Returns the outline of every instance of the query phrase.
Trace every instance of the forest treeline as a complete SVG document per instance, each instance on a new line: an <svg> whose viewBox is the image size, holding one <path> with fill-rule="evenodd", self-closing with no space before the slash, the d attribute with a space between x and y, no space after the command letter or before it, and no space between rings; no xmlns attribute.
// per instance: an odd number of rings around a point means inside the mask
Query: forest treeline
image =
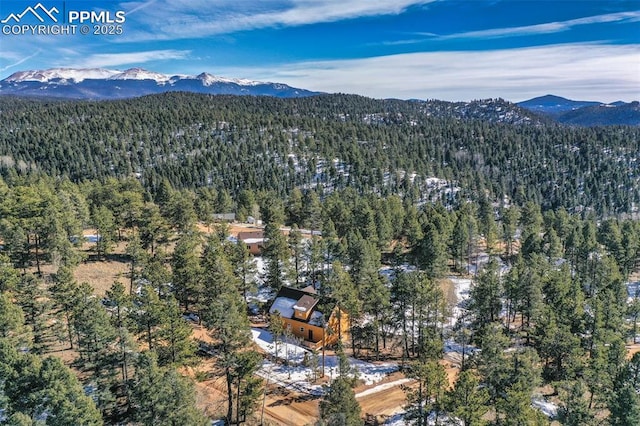
<svg viewBox="0 0 640 426"><path fill-rule="evenodd" d="M275 292L283 285L303 286L315 282L326 307L338 306L350 313L350 347L336 349L357 357L380 358L394 356L417 386L407 388L407 419L419 425L454 417L469 425L492 423L502 425L547 424L549 420L531 406L533 393L546 389L557 405L557 419L564 425L636 425L640 420L640 356L627 357L625 343L635 340L640 312L640 294L627 295L626 281L639 269L640 225L632 220L569 214L565 209L545 210L533 201L502 207L483 197L477 202L464 200L447 207L439 202L418 207L409 196L362 194L350 187L321 197L316 191L293 189L285 199L275 191L243 190L233 197L227 190L174 188L165 178L152 195L137 178L73 181L34 174L11 174L0 182L0 404L3 422L10 424L205 424L205 417L195 406L194 383L177 372L182 365L198 365L197 348L185 315L190 315L206 329L213 342L200 347L201 355L214 358L216 376L225 379L227 402L219 416L234 424L257 420L263 382L255 374L263 358L252 350L246 296L256 289L254 266L246 246L228 240L225 224L213 225L208 235L198 231L198 224L212 225L214 211L235 211L239 215L258 214L266 224L264 284ZM99 300L89 285L75 281L73 271L82 262L98 262L112 255L116 243L127 245L119 257L128 264L128 273ZM486 251L491 259L475 276L469 301L454 329L448 329L451 307L439 283L447 276L478 267L478 253ZM320 404L320 414L327 423L337 416L357 425L363 423L347 372L334 381ZM451 389L441 362L446 341L462 347L461 373ZM95 247L89 253L80 249L82 229L96 229ZM73 373L54 356L59 347L74 349ZM321 230L323 236L303 240L300 228ZM393 278L388 280L379 272L383 265L393 267ZM283 332L272 324L276 344ZM290 224L291 232L285 236L279 228Z"/></svg>
<svg viewBox="0 0 640 426"><path fill-rule="evenodd" d="M452 115L445 104L434 101L377 100L351 95L326 95L296 99L220 96L171 93L111 102L25 100L11 97L0 97L0 170L6 178L13 171L21 174L33 172L68 178L76 183L86 180L139 176L140 182L153 195L165 179L175 188L213 187L237 198L242 190L272 191L281 197L290 195L294 188L316 188L320 196L336 189L354 188L359 194L374 193L384 197L395 194L418 201L427 200L428 178L436 177L459 189L459 197L478 201L486 196L495 201L510 200L521 207L529 200L541 206L544 211L564 207L569 213L594 211L599 218L634 213L640 200L638 164L640 129L631 127L573 128L539 122L515 125L499 121L508 121L514 107L505 102L493 106L488 117L473 113ZM451 203L451 194L439 194L445 204Z"/></svg>

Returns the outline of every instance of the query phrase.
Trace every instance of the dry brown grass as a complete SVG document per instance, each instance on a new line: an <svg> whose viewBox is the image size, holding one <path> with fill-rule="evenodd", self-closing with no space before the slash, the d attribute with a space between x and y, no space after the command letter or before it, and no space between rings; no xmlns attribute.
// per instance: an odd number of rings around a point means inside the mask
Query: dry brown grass
<svg viewBox="0 0 640 426"><path fill-rule="evenodd" d="M626 351L627 349L626 358L630 360L636 353L640 352L640 343L633 343L635 344L630 344L626 345Z"/></svg>
<svg viewBox="0 0 640 426"><path fill-rule="evenodd" d="M253 231L258 230L262 230L265 228L262 226L258 226L249 224L241 223L228 223L228 229L229 235L236 237L239 232ZM216 231L216 225L215 223L210 226L208 226L202 223L198 223L197 226L198 230L206 235Z"/></svg>
<svg viewBox="0 0 640 426"><path fill-rule="evenodd" d="M128 264L124 262L111 260L103 260L101 261L89 261L81 264L75 269L74 274L75 279L80 283L86 282L93 288L96 295L102 297L115 281L119 281L124 284L128 289L129 279L128 274L129 268Z"/></svg>

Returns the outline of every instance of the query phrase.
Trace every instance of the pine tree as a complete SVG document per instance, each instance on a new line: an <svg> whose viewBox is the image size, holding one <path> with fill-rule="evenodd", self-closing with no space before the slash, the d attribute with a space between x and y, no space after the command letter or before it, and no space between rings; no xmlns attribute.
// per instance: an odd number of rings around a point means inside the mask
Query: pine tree
<svg viewBox="0 0 640 426"><path fill-rule="evenodd" d="M112 392L112 386L116 380L117 368L113 360L115 354L119 353L119 349L114 343L118 334L116 330L111 323L108 314L97 298L93 296L91 287L84 282L80 287L81 296L73 314L73 327L76 335L80 357L85 367L91 369L92 379L96 382L97 390L95 396L97 405L104 415L109 415L115 408L115 396Z"/></svg>
<svg viewBox="0 0 640 426"><path fill-rule="evenodd" d="M438 278L443 276L447 269L447 258L445 240L442 235L438 230L435 224L431 223L427 223L423 231L424 236L418 244L416 256L419 264L427 273L431 278Z"/></svg>
<svg viewBox="0 0 640 426"><path fill-rule="evenodd" d="M157 250L153 256L145 259L145 263L142 265L140 274L143 279L147 281L150 286L157 292L160 297L164 297L171 293L171 281L172 275L169 271L166 265L166 258L162 250ZM135 293L140 293L141 287L137 286Z"/></svg>
<svg viewBox="0 0 640 426"><path fill-rule="evenodd" d="M152 255L155 254L158 244L168 240L169 226L164 218L161 214L160 209L156 204L148 203L142 209L139 227L139 236L141 244L144 249L150 249Z"/></svg>
<svg viewBox="0 0 640 426"><path fill-rule="evenodd" d="M338 340L341 341L343 333L347 331L341 329L341 318L343 311L347 313L350 321L360 313L362 309L362 302L358 297L357 291L349 275L345 270L341 262L337 261L332 264L328 276L323 283L320 290L321 294L330 298L336 301L336 306L340 309L337 311L338 327Z"/></svg>
<svg viewBox="0 0 640 426"><path fill-rule="evenodd" d="M135 299L135 304L140 308L134 311L133 319L135 323L137 331L143 335L149 350L154 350L156 346L156 329L164 322L166 317L162 303L155 289L149 285L143 285L140 293Z"/></svg>
<svg viewBox="0 0 640 426"><path fill-rule="evenodd" d="M82 387L73 373L57 358L50 357L42 360L33 355L27 354L21 355L13 354L9 356L5 353L0 362L0 368L5 374L4 389L0 388L7 401L8 411L14 421L23 420L27 418L35 419L46 416L46 424L55 426L76 425L98 426L103 424L100 414L91 398L85 395Z"/></svg>
<svg viewBox="0 0 640 426"><path fill-rule="evenodd" d="M302 193L299 188L294 188L291 192L288 199L286 209L286 213L290 224L301 225L303 220L303 197Z"/></svg>
<svg viewBox="0 0 640 426"><path fill-rule="evenodd" d="M71 349L73 349L73 336L74 332L73 325L73 317L75 309L80 300L80 289L72 274L72 271L66 267L60 267L54 278L54 284L50 289L52 298L60 313L64 316L69 344Z"/></svg>
<svg viewBox="0 0 640 426"><path fill-rule="evenodd" d="M24 325L24 315L20 307L14 304L11 299L9 293L0 292L0 338L4 339L14 347L26 346L29 340L27 331Z"/></svg>
<svg viewBox="0 0 640 426"><path fill-rule="evenodd" d="M134 380L132 395L132 405L134 409L134 419L144 425L152 426L159 425L185 425L204 426L209 422L195 406L195 393L193 383L188 379L179 375L173 368L163 369L158 366L155 354L151 351L140 355L136 367L136 374Z"/></svg>
<svg viewBox="0 0 640 426"><path fill-rule="evenodd" d="M279 224L275 223L268 223L265 228L265 243L263 251L263 255L266 261L266 272L265 283L276 292L285 284L285 276L290 258L286 240L279 228Z"/></svg>
<svg viewBox="0 0 640 426"><path fill-rule="evenodd" d="M237 378L239 373L237 369L243 367L240 363L241 353L250 343L250 332L246 309L243 305L241 300L236 292L227 292L221 294L209 302L206 309L202 315L205 324L212 336L217 342L217 347L220 354L218 360L220 366L224 372L227 388L227 413L226 417L228 424L234 421L234 406L238 411L238 405L242 398L242 392L239 388Z"/></svg>
<svg viewBox="0 0 640 426"><path fill-rule="evenodd" d="M544 426L548 424L542 413L538 412L531 407L531 392L529 386L523 380L519 380L507 389L504 398L499 400L496 409L500 418L500 423L509 426Z"/></svg>
<svg viewBox="0 0 640 426"><path fill-rule="evenodd" d="M92 219L97 231L96 251L98 257L103 257L108 254L113 247L115 239L116 227L115 220L112 212L106 206L101 206L93 210Z"/></svg>
<svg viewBox="0 0 640 426"><path fill-rule="evenodd" d="M0 292L15 291L18 285L19 281L19 276L18 272L11 264L11 259L5 253L0 253Z"/></svg>
<svg viewBox="0 0 640 426"><path fill-rule="evenodd" d="M291 264L290 273L290 282L296 286L294 287L300 287L302 280L301 274L303 265L304 243L302 239L302 235L298 227L294 224L289 232L287 239L287 244L290 251Z"/></svg>
<svg viewBox="0 0 640 426"><path fill-rule="evenodd" d="M353 390L347 378L337 377L331 384L320 404L320 418L319 425L334 426L342 425L349 426L360 426L365 424L361 417L361 408L357 401Z"/></svg>
<svg viewBox="0 0 640 426"><path fill-rule="evenodd" d="M202 286L201 293L199 297L201 301L201 308L206 310L208 305L214 300L225 294L239 295L240 285L239 279L234 275L233 268L225 252L222 244L219 239L212 236L208 238L202 255L200 271L202 275L200 279Z"/></svg>
<svg viewBox="0 0 640 426"><path fill-rule="evenodd" d="M478 212L478 220L479 232L484 236L487 250L490 254L493 251L497 236L497 226L495 220L495 215L493 207L487 197L483 196L479 201Z"/></svg>
<svg viewBox="0 0 640 426"><path fill-rule="evenodd" d="M513 205L504 210L502 217L503 233L503 237L505 244L505 253L508 258L513 255L513 244L517 225L520 218L520 213L517 206Z"/></svg>
<svg viewBox="0 0 640 426"><path fill-rule="evenodd" d="M321 228L322 216L322 207L318 193L313 190L307 190L304 195L303 200L303 213L304 219L302 225L307 228L313 230L317 230Z"/></svg>
<svg viewBox="0 0 640 426"><path fill-rule="evenodd" d="M162 344L156 348L159 355L159 362L162 364L182 364L189 360L195 353L195 346L193 340L191 339L192 329L183 317L177 301L174 297L169 297L162 301L161 309L164 314L159 329L156 334L156 339Z"/></svg>
<svg viewBox="0 0 640 426"><path fill-rule="evenodd" d="M234 274L238 278L240 287L245 304L248 302L248 293L257 291L258 288L256 278L257 268L253 256L249 251L246 245L242 241L238 241L235 245L232 245L232 255L229 257L233 265Z"/></svg>
<svg viewBox="0 0 640 426"><path fill-rule="evenodd" d="M464 258L467 253L467 248L470 242L470 237L468 223L469 217L460 210L452 232L452 238L450 246L450 251L454 260L454 270L461 270Z"/></svg>
<svg viewBox="0 0 640 426"><path fill-rule="evenodd" d="M165 216L173 228L177 229L180 234L194 233L197 217L194 206L194 196L192 192L184 190L173 192L170 198Z"/></svg>
<svg viewBox="0 0 640 426"><path fill-rule="evenodd" d="M572 426L581 426L591 424L594 419L594 414L589 410L587 402L585 398L586 387L582 381L574 381L572 382L566 382L561 385L559 391L559 395L562 403L558 409L558 418L563 425Z"/></svg>
<svg viewBox="0 0 640 426"><path fill-rule="evenodd" d="M447 392L447 409L454 417L461 420L464 426L479 426L485 424L483 417L488 410L487 404L489 400L489 395L486 389L480 387L480 381L474 372L470 370L464 370L459 375L453 388Z"/></svg>
<svg viewBox="0 0 640 426"><path fill-rule="evenodd" d="M184 307L188 311L191 302L196 300L202 292L202 285L201 281L202 273L198 255L198 250L199 240L196 235L189 233L184 233L179 239L174 251L172 263L172 281L175 297Z"/></svg>
<svg viewBox="0 0 640 426"><path fill-rule="evenodd" d="M509 374L507 360L504 350L508 347L509 340L503 333L502 327L498 323L486 324L482 338L480 355L478 361L478 371L481 377L481 381L485 384L492 402L495 402L505 391L509 381Z"/></svg>
<svg viewBox="0 0 640 426"><path fill-rule="evenodd" d="M418 381L418 389L407 388L407 413L404 417L410 420L416 420L417 426L425 426L428 424L427 420L431 411L435 411L437 417L444 401L444 393L448 385L445 369L438 361L430 359L423 358L412 363L407 374L408 377Z"/></svg>
<svg viewBox="0 0 640 426"><path fill-rule="evenodd" d="M25 324L30 327L33 339L32 350L36 353L43 353L49 344L49 315L51 302L46 297L46 293L42 281L31 274L21 276L16 293L16 303L21 307L24 314Z"/></svg>
<svg viewBox="0 0 640 426"><path fill-rule="evenodd" d="M107 292L105 296L108 302L114 309L110 311L112 324L116 331L117 335L116 339L118 344L119 350L118 361L121 367L122 377L122 381L126 386L131 359L136 351L135 345L133 339L127 328L132 325L131 322L130 313L133 306L132 299L127 293L123 284L116 281Z"/></svg>
<svg viewBox="0 0 640 426"><path fill-rule="evenodd" d="M272 334L274 346L274 356L278 359L278 352L279 348L278 344L280 343L285 330L284 326L284 322L282 320L280 312L276 310L269 315L269 332Z"/></svg>
<svg viewBox="0 0 640 426"><path fill-rule="evenodd" d="M255 376L255 372L259 369L262 364L263 359L261 355L252 351L239 352L236 361L236 365L233 374L233 378L236 389L236 425L246 422L248 416L254 412L258 399L262 393L262 380Z"/></svg>
<svg viewBox="0 0 640 426"><path fill-rule="evenodd" d="M499 275L497 261L491 260L488 264L485 271L478 277L475 284L471 289L470 300L471 298L469 309L474 317L473 326L476 331L480 331L485 325L499 320L499 316L502 308L502 286Z"/></svg>
<svg viewBox="0 0 640 426"><path fill-rule="evenodd" d="M138 234L136 232L130 239L126 249L126 253L129 257L129 274L130 278L129 289L129 294L133 296L134 290L134 284L140 273L139 268L146 263L146 254L143 248Z"/></svg>

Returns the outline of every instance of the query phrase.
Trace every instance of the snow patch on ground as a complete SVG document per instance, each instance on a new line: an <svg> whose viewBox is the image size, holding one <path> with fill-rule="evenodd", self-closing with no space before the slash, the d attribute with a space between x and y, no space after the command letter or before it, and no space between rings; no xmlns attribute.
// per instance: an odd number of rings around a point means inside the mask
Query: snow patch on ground
<svg viewBox="0 0 640 426"><path fill-rule="evenodd" d="M427 426L444 425L448 425L459 426L463 425L463 422L455 418L451 418L445 415L441 414L439 415L436 424L436 417L435 412L431 412L427 419ZM405 420L406 412L401 412L394 415L385 421L384 426L404 426L409 425L414 423Z"/></svg>
<svg viewBox="0 0 640 426"><path fill-rule="evenodd" d="M395 270L398 269L406 273L413 272L417 271L417 267L406 263L404 263L394 268L390 266L384 266L379 269L379 274L385 278L389 283L395 279Z"/></svg>
<svg viewBox="0 0 640 426"><path fill-rule="evenodd" d="M384 425L387 426L404 426L408 424L404 417L406 413L402 412L394 415L385 421Z"/></svg>
<svg viewBox="0 0 640 426"><path fill-rule="evenodd" d="M534 398L532 401L532 407L542 412L546 416L550 418L555 418L557 414L558 409L557 405L540 398Z"/></svg>
<svg viewBox="0 0 640 426"><path fill-rule="evenodd" d="M640 281L635 281L637 282L628 282L625 284L627 289L628 299L627 298L628 303L632 303L635 299L636 297L640 297Z"/></svg>
<svg viewBox="0 0 640 426"><path fill-rule="evenodd" d="M452 309L452 325L453 327L462 316L464 307L470 295L470 291L472 280L454 277L447 277L453 284L457 301L456 305Z"/></svg>
<svg viewBox="0 0 640 426"><path fill-rule="evenodd" d="M475 276L479 274L485 267L491 259L497 260L501 274L506 274L510 269L509 265L503 262L500 257L496 256L491 256L485 252L479 252L476 257L475 261L470 264L467 264L466 267L468 273Z"/></svg>
<svg viewBox="0 0 640 426"><path fill-rule="evenodd" d="M261 256L255 256L253 260L256 266L256 279L260 282L262 282L261 276L262 277L266 274L266 270L267 270L265 261L263 257Z"/></svg>
<svg viewBox="0 0 640 426"><path fill-rule="evenodd" d="M288 342L279 342L277 358L287 361L287 365L276 364L266 359L257 374L273 383L277 383L281 386L301 392L319 395L323 393L322 386L312 383L314 374L313 369L304 365L305 357L311 360L312 352L294 343ZM367 385L378 383L392 373L399 370L397 363L371 363L351 358L348 358L350 365L357 377ZM273 341L273 337L269 331L263 329L253 328L252 333L253 340L266 352L275 357L275 345ZM339 358L333 354L325 356L324 369L325 375L332 379L338 375ZM318 370L322 369L322 355L318 352Z"/></svg>
<svg viewBox="0 0 640 426"><path fill-rule="evenodd" d="M456 296L457 301L452 310L452 315L450 323L450 327L453 328L463 316L470 294L470 290L472 285L472 280L470 279L454 277L447 277L452 282ZM469 345L465 347L451 338L444 340L444 352L446 353L471 354L479 350L475 346Z"/></svg>

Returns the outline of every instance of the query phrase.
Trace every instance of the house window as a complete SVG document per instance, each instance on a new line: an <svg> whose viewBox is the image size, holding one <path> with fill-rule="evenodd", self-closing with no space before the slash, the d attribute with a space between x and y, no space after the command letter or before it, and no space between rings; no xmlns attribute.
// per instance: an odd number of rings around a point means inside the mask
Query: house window
<svg viewBox="0 0 640 426"><path fill-rule="evenodd" d="M300 327L300 332L304 332L304 327Z"/></svg>

